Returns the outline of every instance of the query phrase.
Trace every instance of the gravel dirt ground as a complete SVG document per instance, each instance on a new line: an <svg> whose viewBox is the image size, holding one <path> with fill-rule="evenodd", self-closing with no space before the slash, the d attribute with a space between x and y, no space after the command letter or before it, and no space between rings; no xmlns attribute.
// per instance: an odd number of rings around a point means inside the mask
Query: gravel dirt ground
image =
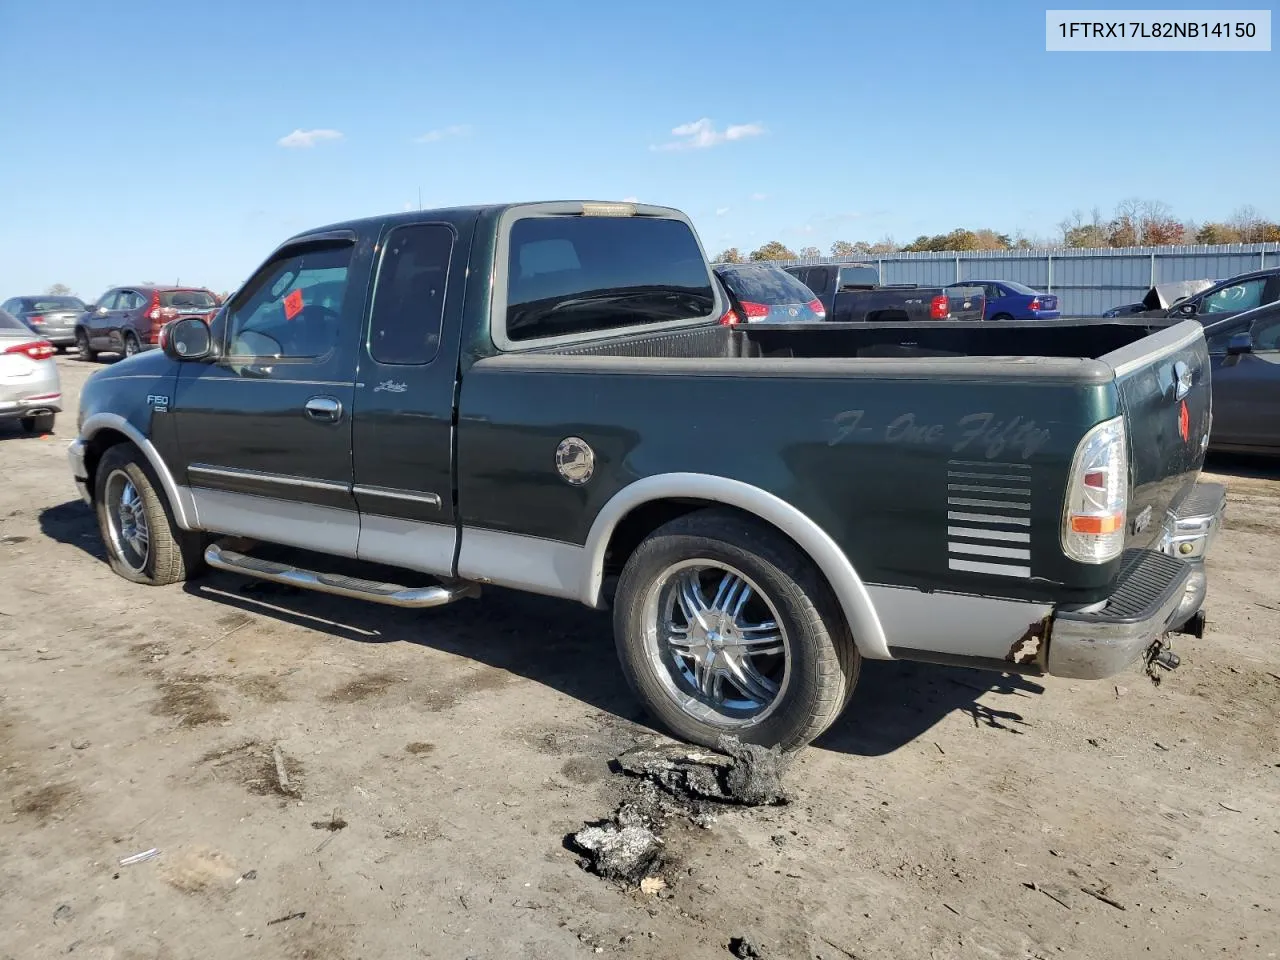
<svg viewBox="0 0 1280 960"><path fill-rule="evenodd" d="M582 870L564 836L613 812L621 787L608 762L650 731L616 670L608 614L494 589L479 600L418 614L263 585L221 573L160 590L130 584L108 571L92 514L77 498L64 460L80 386L97 365L59 358L68 407L51 438L28 438L0 424L0 958L366 958L717 958L738 955L783 958L1275 957L1280 949L1280 537L1280 470L1264 463L1211 462L1231 486L1228 526L1212 555L1208 635L1175 643L1183 665L1156 687L1136 668L1109 682L1034 680L940 667L868 662L848 713L791 768L789 806L727 810L707 827L674 824L665 837L666 889L622 889ZM121 859L155 848L155 857L124 866Z"/></svg>

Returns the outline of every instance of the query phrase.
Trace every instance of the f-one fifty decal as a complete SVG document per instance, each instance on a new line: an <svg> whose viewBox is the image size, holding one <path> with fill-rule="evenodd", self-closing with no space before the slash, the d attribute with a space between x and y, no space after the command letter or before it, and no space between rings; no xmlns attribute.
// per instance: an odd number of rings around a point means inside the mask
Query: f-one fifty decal
<svg viewBox="0 0 1280 960"><path fill-rule="evenodd" d="M1031 577L1030 550L1031 468L1026 464L984 461L949 460L947 477L948 561L951 570L1027 579Z"/></svg>
<svg viewBox="0 0 1280 960"><path fill-rule="evenodd" d="M1036 421L1015 416L1007 420L1001 419L991 412L975 412L960 417L952 423L934 423L908 411L880 423L870 422L865 410L845 410L831 418L834 430L828 446L861 440L880 441L895 445L947 448L950 453L978 457L1017 456L1027 460L1045 446L1050 438L1050 430L1038 426Z"/></svg>

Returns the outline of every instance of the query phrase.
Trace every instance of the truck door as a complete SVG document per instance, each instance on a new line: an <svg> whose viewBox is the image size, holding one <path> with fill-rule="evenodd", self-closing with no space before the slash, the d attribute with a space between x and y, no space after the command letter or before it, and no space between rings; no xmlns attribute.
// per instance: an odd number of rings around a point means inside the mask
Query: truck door
<svg viewBox="0 0 1280 960"><path fill-rule="evenodd" d="M359 246L353 231L337 231L286 245L266 262L220 313L212 329L221 354L214 363L182 363L174 396L161 416L171 416L200 525L208 530L354 557L360 524L352 491L352 416L355 364L373 239Z"/></svg>
<svg viewBox="0 0 1280 960"><path fill-rule="evenodd" d="M359 374L356 385L353 443L355 496L361 515L358 558L447 576L452 574L457 537L452 468L455 393L466 264L450 265L464 259L470 243L470 225L461 234L450 222L399 224L385 231L380 241L369 323L359 350Z"/></svg>

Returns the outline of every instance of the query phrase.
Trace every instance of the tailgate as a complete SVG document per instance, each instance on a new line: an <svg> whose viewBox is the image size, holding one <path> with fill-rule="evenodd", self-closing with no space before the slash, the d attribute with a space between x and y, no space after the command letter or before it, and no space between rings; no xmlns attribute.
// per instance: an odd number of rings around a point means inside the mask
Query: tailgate
<svg viewBox="0 0 1280 960"><path fill-rule="evenodd" d="M1115 369L1120 402L1128 427L1131 480L1126 546L1146 547L1160 535L1168 511L1176 508L1193 486L1205 459L1212 413L1210 363L1202 327L1197 321L1185 321L1142 339L1101 358Z"/></svg>

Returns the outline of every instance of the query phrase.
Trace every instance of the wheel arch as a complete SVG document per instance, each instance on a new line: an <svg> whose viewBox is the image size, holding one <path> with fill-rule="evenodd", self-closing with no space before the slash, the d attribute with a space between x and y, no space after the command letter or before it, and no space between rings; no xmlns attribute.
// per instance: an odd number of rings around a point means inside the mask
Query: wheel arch
<svg viewBox="0 0 1280 960"><path fill-rule="evenodd" d="M94 490L96 468L101 456L109 449L122 443L129 443L140 451L152 468L168 501L176 522L183 530L199 530L194 504L185 488L178 485L167 465L148 438L135 426L118 414L98 413L87 418L80 429L80 437L86 448L85 462L90 490Z"/></svg>
<svg viewBox="0 0 1280 960"><path fill-rule="evenodd" d="M673 473L646 477L623 488L606 503L593 523L585 545L587 561L579 599L590 606L600 606L607 555L621 532L624 537L622 546L634 548L642 538L668 520L704 506L730 506L763 521L794 542L814 562L831 587L862 655L875 659L892 659L886 638L869 592L846 555L829 535L800 510L775 495L744 482L707 474Z"/></svg>

